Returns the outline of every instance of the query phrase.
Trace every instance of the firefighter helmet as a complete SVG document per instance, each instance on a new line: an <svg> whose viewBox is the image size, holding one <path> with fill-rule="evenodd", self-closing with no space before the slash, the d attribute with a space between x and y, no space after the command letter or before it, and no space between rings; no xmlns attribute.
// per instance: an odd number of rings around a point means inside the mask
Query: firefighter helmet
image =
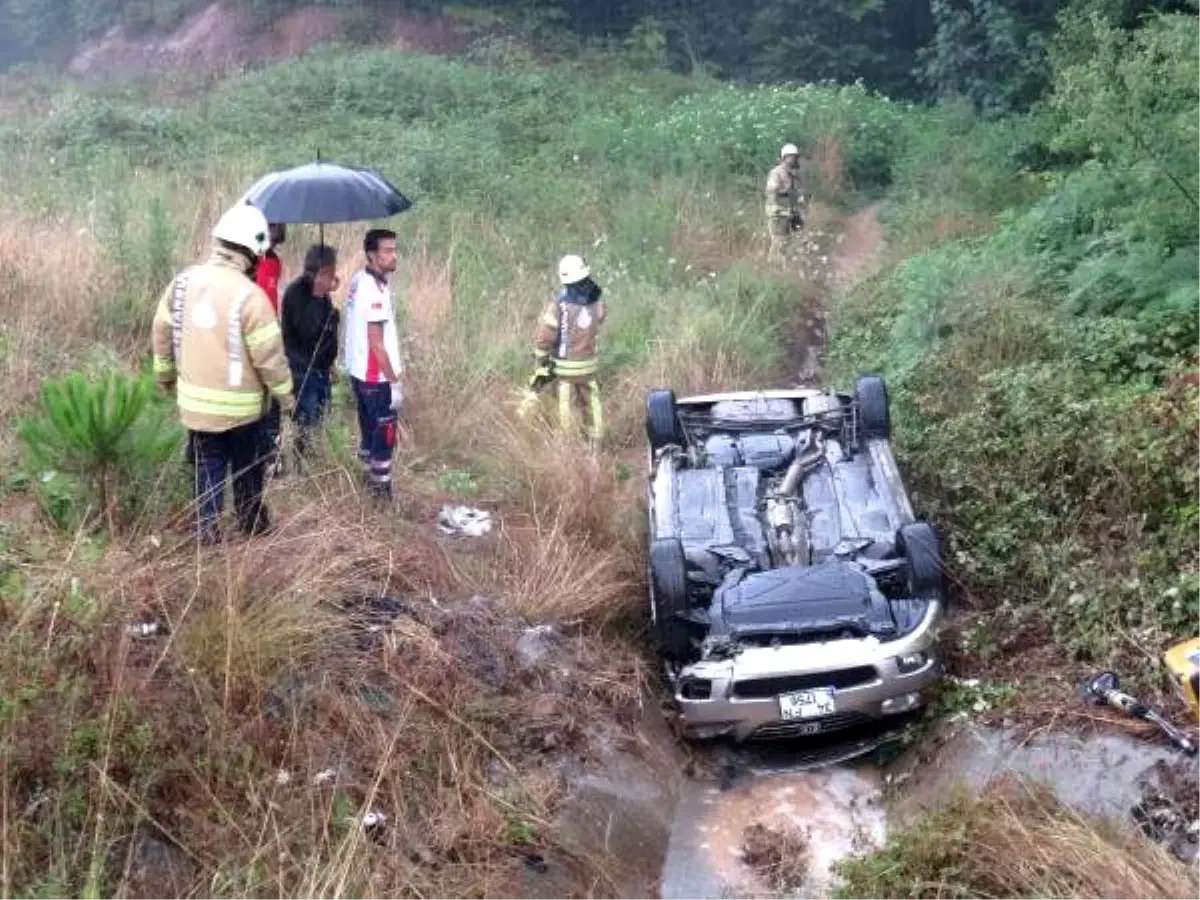
<svg viewBox="0 0 1200 900"><path fill-rule="evenodd" d="M569 285L582 281L590 276L590 270L581 256L572 254L561 258L558 269L560 280L563 285Z"/></svg>
<svg viewBox="0 0 1200 900"><path fill-rule="evenodd" d="M239 203L229 209L223 214L214 227L212 233L213 238L245 249L257 258L263 256L269 247L269 226L267 220L261 211L248 203Z"/></svg>

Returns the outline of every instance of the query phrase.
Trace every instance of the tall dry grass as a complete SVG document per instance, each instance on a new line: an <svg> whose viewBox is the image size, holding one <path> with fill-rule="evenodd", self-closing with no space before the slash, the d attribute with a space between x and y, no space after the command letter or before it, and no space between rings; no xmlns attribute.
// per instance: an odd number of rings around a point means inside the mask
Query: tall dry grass
<svg viewBox="0 0 1200 900"><path fill-rule="evenodd" d="M14 212L0 217L0 385L0 420L8 418L35 394L42 379L68 366L81 349L102 334L102 308L113 286L112 273L103 264L98 243L85 221L64 217L49 222Z"/></svg>
<svg viewBox="0 0 1200 900"><path fill-rule="evenodd" d="M552 294L552 272L535 271L485 223L459 222L442 245L420 230L404 240L397 283L413 385L409 406L416 444L402 455L396 510L382 514L363 505L352 462L320 457L310 477L271 484L269 499L279 530L271 536L198 553L188 537L190 510L145 523L103 546L90 535L57 535L42 528L28 550L0 557L6 594L0 608L0 696L21 698L18 716L1 717L0 878L7 893L246 896L251 894L492 896L518 894L528 853L553 853L577 872L579 894L612 893L605 848L583 854L559 841L554 819L570 788L557 768L544 764L550 730L563 750L586 760L594 735L631 744L649 689L649 666L635 628L613 628L643 619L642 424L645 390L666 384L684 392L749 385L765 374L760 364L713 345L712 318L649 337L644 362L604 375L610 439L598 453L543 424L519 422L509 406L539 306ZM9 385L0 417L26 409L38 382L55 367L70 367L111 330L106 317L116 294L135 308L142 291L148 324L160 286L132 287L90 231L70 238L74 223L25 219L1 231L0 318L21 343L2 357ZM434 521L445 495L429 486L428 472L445 463L470 467L483 479L482 503L497 512L497 533L477 542L438 537ZM173 218L176 262L202 260L227 179L215 174ZM731 264L753 238L752 226L737 225L685 235L680 254L717 267ZM554 671L518 671L514 647L525 625L554 622L562 638ZM474 229L505 248L513 267L485 285L462 237ZM361 258L362 226L327 227L324 238L339 248L340 302ZM391 621L364 623L342 608L363 598L396 598L406 610ZM295 276L316 229L291 228L283 252L286 280ZM151 838L180 863L176 875L148 872L136 843ZM135 367L148 350L133 336L102 363ZM352 823L371 809L386 812L390 826L375 835ZM161 621L168 630L150 639L131 638L125 625ZM340 407L330 430L355 440L353 412ZM67 267L43 267L44 246L66 247ZM49 309L35 310L28 296L47 296Z"/></svg>
<svg viewBox="0 0 1200 900"><path fill-rule="evenodd" d="M493 601L468 601L456 575L456 557L481 551L439 539L429 521L382 520L357 504L354 490L333 474L272 491L280 531L259 541L234 540L217 551L114 546L97 562L63 545L48 551L62 561L50 567L22 557L23 591L0 608L5 655L0 680L5 697L23 697L20 718L0 717L0 753L6 785L0 859L9 889L167 896L201 892L211 896L515 895L528 853L553 851L583 872L580 891L608 892L603 853L584 859L556 843L553 818L566 795L566 783L540 768L548 691L583 721L621 729L620 714L643 693L643 667L632 649L583 634L567 648L575 675L549 683L516 674L513 649L526 614L541 618L561 585L590 585L606 559L560 552L559 534L512 549L498 543L475 589ZM145 859L132 849L115 861L102 849L143 833L168 846L183 880L145 872ZM358 619L356 600L382 596L398 597L406 610L390 621ZM130 621L162 621L168 632L142 640L123 633ZM388 827L372 833L352 822L370 810L386 814ZM38 805L38 787L78 805ZM576 750L586 749L587 735L578 727L567 734ZM62 881L38 881L57 871Z"/></svg>
<svg viewBox="0 0 1200 900"><path fill-rule="evenodd" d="M1012 780L995 783L980 795L957 793L945 807L894 835L882 852L841 865L845 882L837 896L917 897L1142 898L1194 898L1198 892L1197 874L1161 846L1127 830L1093 820L1058 800L1049 788Z"/></svg>

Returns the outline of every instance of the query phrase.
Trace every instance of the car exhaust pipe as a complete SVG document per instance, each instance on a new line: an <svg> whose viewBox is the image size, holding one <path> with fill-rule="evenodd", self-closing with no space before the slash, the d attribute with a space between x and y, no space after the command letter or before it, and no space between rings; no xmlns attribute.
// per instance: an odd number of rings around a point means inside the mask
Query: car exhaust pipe
<svg viewBox="0 0 1200 900"><path fill-rule="evenodd" d="M808 428L797 437L795 457L786 472L780 484L778 492L780 496L788 497L795 496L805 473L819 463L824 455L824 440L820 432Z"/></svg>

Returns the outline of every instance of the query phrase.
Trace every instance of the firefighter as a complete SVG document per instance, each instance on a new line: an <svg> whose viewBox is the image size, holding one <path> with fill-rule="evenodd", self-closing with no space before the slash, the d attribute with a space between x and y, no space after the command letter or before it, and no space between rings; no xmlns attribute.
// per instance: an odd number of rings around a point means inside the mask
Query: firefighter
<svg viewBox="0 0 1200 900"><path fill-rule="evenodd" d="M579 255L566 255L560 260L558 270L561 287L554 301L547 305L539 320L535 336L536 371L530 388L552 382L557 384L558 413L560 426L569 433L577 428L576 413L586 422L585 434L596 444L603 438L603 410L597 382L597 334L606 317L606 305L601 299L602 290L592 279L587 263Z"/></svg>
<svg viewBox="0 0 1200 900"><path fill-rule="evenodd" d="M782 263L789 257L793 231L799 230L803 225L802 207L804 198L801 193L798 175L799 153L797 146L789 143L782 147L780 153L780 163L770 171L765 186L767 224L770 237L769 260Z"/></svg>
<svg viewBox="0 0 1200 900"><path fill-rule="evenodd" d="M207 545L221 541L220 519L227 473L232 468L234 501L240 530L246 534L260 534L270 529L270 518L263 502L265 459L268 454L264 420L269 398L277 399L286 414L293 406L292 379L285 355L280 327L267 295L254 281L255 266L269 246L268 223L258 208L240 203L226 211L212 230L213 246L208 261L179 272L161 296L153 322L152 339L155 372L162 387L174 392L194 457L194 497L196 502L198 538Z"/></svg>

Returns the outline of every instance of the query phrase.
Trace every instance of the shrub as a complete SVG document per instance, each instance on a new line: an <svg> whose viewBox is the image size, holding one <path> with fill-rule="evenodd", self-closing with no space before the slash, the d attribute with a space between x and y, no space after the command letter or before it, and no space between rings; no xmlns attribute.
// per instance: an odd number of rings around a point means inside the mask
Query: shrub
<svg viewBox="0 0 1200 900"><path fill-rule="evenodd" d="M50 510L60 525L83 525L97 516L111 531L147 507L152 497L146 493L161 465L180 447L181 431L166 420L164 409L154 402L154 380L145 376L137 378L115 372L93 382L78 373L43 384L40 412L21 421L17 431L28 452L27 465L57 501ZM74 480L64 498L59 472Z"/></svg>

